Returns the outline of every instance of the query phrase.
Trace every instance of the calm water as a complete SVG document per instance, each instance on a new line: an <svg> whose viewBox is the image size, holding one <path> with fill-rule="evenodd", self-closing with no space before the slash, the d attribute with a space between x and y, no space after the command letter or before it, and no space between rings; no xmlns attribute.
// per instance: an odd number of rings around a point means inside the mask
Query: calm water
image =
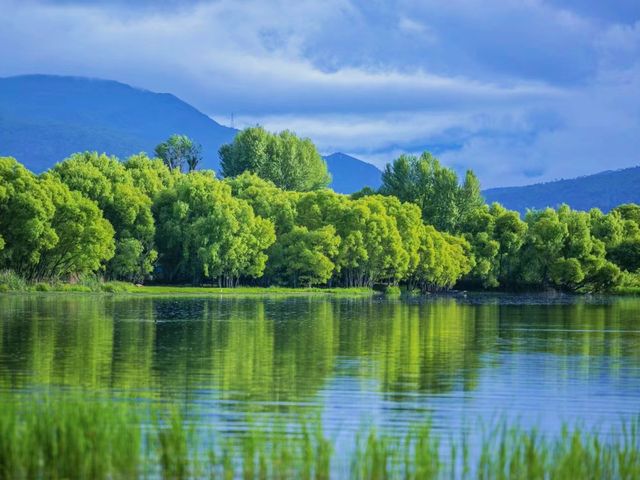
<svg viewBox="0 0 640 480"><path fill-rule="evenodd" d="M364 423L373 423L400 432L419 420L431 418L436 429L448 433L505 417L552 432L559 428L559 422L580 420L589 426L603 427L640 413L640 299L623 298L607 299L472 296L464 299L443 298L426 300L332 299L318 297L272 298L165 298L51 294L47 295L0 295L0 388L15 395L50 389L79 389L153 402L179 402L195 424L214 424L228 432L242 432L246 425L302 416L320 416L329 434L344 446Z"/></svg>

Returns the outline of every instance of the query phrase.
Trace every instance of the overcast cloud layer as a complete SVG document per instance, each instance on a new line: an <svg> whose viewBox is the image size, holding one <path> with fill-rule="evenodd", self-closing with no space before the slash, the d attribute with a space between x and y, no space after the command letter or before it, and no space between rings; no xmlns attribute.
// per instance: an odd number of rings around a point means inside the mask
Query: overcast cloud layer
<svg viewBox="0 0 640 480"><path fill-rule="evenodd" d="M171 1L103 2L0 0L3 23L0 33L0 76L39 73L91 76L117 80L152 90L173 93L225 125L234 113L236 128L259 123L274 131L287 128L313 139L324 154L340 150L381 166L400 153L432 150L447 164L458 169L474 168L485 186L525 184L640 164L640 3L636 0L418 0L414 1L282 0L268 2L231 0L188 2Z"/></svg>

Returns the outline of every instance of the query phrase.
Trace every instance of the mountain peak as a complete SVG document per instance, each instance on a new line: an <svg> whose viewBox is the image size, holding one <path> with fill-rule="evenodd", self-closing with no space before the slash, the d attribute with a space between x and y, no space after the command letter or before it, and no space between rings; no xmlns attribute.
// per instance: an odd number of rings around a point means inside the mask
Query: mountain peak
<svg viewBox="0 0 640 480"><path fill-rule="evenodd" d="M376 189L381 185L381 171L373 165L341 152L336 152L324 157L333 178L331 186L334 190L340 193L352 193L361 189L366 186Z"/></svg>

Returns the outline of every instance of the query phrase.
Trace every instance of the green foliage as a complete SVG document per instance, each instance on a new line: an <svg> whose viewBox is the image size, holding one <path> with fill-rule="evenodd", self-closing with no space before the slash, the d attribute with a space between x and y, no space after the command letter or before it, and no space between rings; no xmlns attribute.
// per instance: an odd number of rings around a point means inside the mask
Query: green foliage
<svg viewBox="0 0 640 480"><path fill-rule="evenodd" d="M627 239L621 242L610 250L609 257L613 262L621 268L627 271L632 272L640 271L640 237L632 237L634 238Z"/></svg>
<svg viewBox="0 0 640 480"><path fill-rule="evenodd" d="M306 227L296 226L289 232L282 235L272 253L270 265L270 275L294 286L304 285L310 287L314 285L326 283L332 276L335 266L331 259L335 257L338 251L339 239L335 234L335 228L330 225L309 231Z"/></svg>
<svg viewBox="0 0 640 480"><path fill-rule="evenodd" d="M0 286L3 286L5 291L23 291L27 289L28 283L23 277L11 270L0 270Z"/></svg>
<svg viewBox="0 0 640 480"><path fill-rule="evenodd" d="M134 186L152 199L161 191L171 186L177 173L172 171L159 159L150 159L146 154L143 153L129 157L123 164L130 174Z"/></svg>
<svg viewBox="0 0 640 480"><path fill-rule="evenodd" d="M146 426L140 410L125 403L93 398L46 397L21 404L5 398L0 405L0 478L64 478L93 479L136 478L149 475L175 479L202 478L330 478L335 467L342 471L344 462L350 466L349 477L357 479L402 478L412 479L467 478L473 470L478 478L556 479L595 478L634 479L640 475L640 441L638 420L627 421L609 431L587 432L578 427L563 426L560 435L550 436L503 421L486 428L476 446L470 442L473 431L443 440L427 421L399 434L371 427L363 428L349 453L336 451L333 439L326 436L320 419L314 418L293 422L285 429L276 425L248 425L240 441L232 442L219 431L210 430L206 439L185 424L185 418L175 409L168 414L154 409L152 413L158 420ZM202 458L205 444L209 454Z"/></svg>
<svg viewBox="0 0 640 480"><path fill-rule="evenodd" d="M238 133L231 144L224 145L220 148L219 155L221 159L222 172L224 177L234 177L246 171L252 172L264 179L272 181L275 185L285 190L308 191L325 187L330 183L331 179L326 163L317 151L313 143L308 139L301 139L291 132L285 131L273 135L260 127L250 127Z"/></svg>
<svg viewBox="0 0 640 480"><path fill-rule="evenodd" d="M3 239L4 247L0 252L0 268L13 270L20 275L30 278L35 277L35 270L40 262L43 253L53 248L58 242L58 237L51 223L53 217L55 213L55 207L51 202L44 186L38 181L37 177L27 170L13 158L0 157L0 234Z"/></svg>
<svg viewBox="0 0 640 480"><path fill-rule="evenodd" d="M0 266L11 269L28 280L67 277L97 270L103 262L113 257L113 230L96 204L76 192L71 192L66 186L49 173L37 178L13 159L0 158L0 183L2 196L0 200L0 233L5 241L5 248L0 251Z"/></svg>
<svg viewBox="0 0 640 480"><path fill-rule="evenodd" d="M141 158L133 159L128 169L117 158L90 152L73 155L53 168L51 172L71 189L79 192L96 203L115 230L115 253L112 260L107 266L107 276L130 281L141 281L151 274L157 254L154 248L155 225L151 209L152 202L146 191L153 192L158 186L157 180L164 175L158 166L150 165ZM150 179L149 184L143 190L135 185L145 183L145 179ZM154 167L157 173L157 177L148 172Z"/></svg>
<svg viewBox="0 0 640 480"><path fill-rule="evenodd" d="M186 166L189 172L194 171L202 160L201 150L201 146L195 143L186 135L173 134L165 141L156 146L155 153L169 169L181 171Z"/></svg>
<svg viewBox="0 0 640 480"><path fill-rule="evenodd" d="M401 295L401 290L399 286L391 285L386 288L384 292L386 297L400 297Z"/></svg>
<svg viewBox="0 0 640 480"><path fill-rule="evenodd" d="M32 174L13 159L0 158L0 269L14 271L28 286L43 280L55 290L58 279L69 280L75 288L106 292L129 291L120 284L82 283L89 276L103 271L105 279L141 282L149 278L175 283L212 283L222 287L235 287L242 282L255 285L372 287L377 284L406 287L409 291L434 291L456 287L553 289L583 292L616 290L640 265L640 207L626 204L608 213L574 211L567 206L528 213L525 219L497 204L484 205L476 176L468 171L461 185L455 173L426 152L421 157L402 156L387 168L381 194L368 190L348 197L320 187L309 179L297 180L300 191L281 189L284 179L297 178L296 155L309 159L315 151L313 145L286 132L274 136L258 127L240 133L238 142L227 146L227 178L218 181L212 171L182 173L140 153L121 163L117 158L88 152L73 155L39 177ZM1 282L3 290L15 290L14 286Z"/></svg>
<svg viewBox="0 0 640 480"><path fill-rule="evenodd" d="M142 467L141 426L131 410L112 402L106 402L99 399L92 401L69 398L62 401L47 398L41 399L37 398L23 405L4 399L0 411L0 478L69 478L86 479L135 478Z"/></svg>
<svg viewBox="0 0 640 480"><path fill-rule="evenodd" d="M564 205L556 211L549 209L542 211L530 211L526 217L528 228L526 238L520 255L519 270L519 278L526 284L536 284L544 286L555 286L562 289L587 291L609 289L617 285L620 280L620 269L606 259L605 243L592 234L593 214L571 210L568 206ZM595 231L602 235L602 229Z"/></svg>
<svg viewBox="0 0 640 480"><path fill-rule="evenodd" d="M440 230L451 232L458 232L460 224L469 215L484 204L480 191L480 185L472 171L467 172L464 183L460 185L456 173L451 169L442 166L438 160L428 152L424 152L420 157L412 155L402 155L391 163L387 165L383 173L380 193L398 197L401 201L415 203L420 207L424 221Z"/></svg>
<svg viewBox="0 0 640 480"><path fill-rule="evenodd" d="M204 172L194 172L178 178L173 186L157 196L154 206L154 212L158 225L156 241L160 254L159 259L164 277L170 281L189 281L197 283L207 279L217 279L226 286L234 286L241 277L255 278L262 276L267 258L265 251L275 240L274 228L272 222L255 215L248 202L234 198L228 185L215 179L212 174Z"/></svg>

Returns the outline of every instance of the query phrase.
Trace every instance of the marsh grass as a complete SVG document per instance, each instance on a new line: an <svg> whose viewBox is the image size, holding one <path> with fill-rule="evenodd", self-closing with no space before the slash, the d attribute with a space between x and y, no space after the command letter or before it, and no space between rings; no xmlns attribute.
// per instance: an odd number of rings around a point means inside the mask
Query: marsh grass
<svg viewBox="0 0 640 480"><path fill-rule="evenodd" d="M468 478L489 479L596 479L602 478L640 479L640 420L623 423L620 428L602 434L577 427L564 427L559 436L547 437L532 429L524 429L504 421L484 431L477 442L464 433L457 438L443 439L428 422L403 434L363 427L352 448L339 453L323 430L320 418L285 424L249 427L242 433L226 434L222 431L195 431L176 409L156 410L116 401L97 398L61 398L38 398L28 403L20 403L10 398L0 400L0 479L26 478L45 479L79 478L108 479L145 477L170 479L209 478L279 479L298 478L311 480L346 476L357 479L396 479Z"/></svg>
<svg viewBox="0 0 640 480"><path fill-rule="evenodd" d="M26 405L3 400L0 412L0 479L37 478L130 478L138 475L141 455L141 437L140 424L131 410L112 402L75 400L55 401L48 399L36 399Z"/></svg>

